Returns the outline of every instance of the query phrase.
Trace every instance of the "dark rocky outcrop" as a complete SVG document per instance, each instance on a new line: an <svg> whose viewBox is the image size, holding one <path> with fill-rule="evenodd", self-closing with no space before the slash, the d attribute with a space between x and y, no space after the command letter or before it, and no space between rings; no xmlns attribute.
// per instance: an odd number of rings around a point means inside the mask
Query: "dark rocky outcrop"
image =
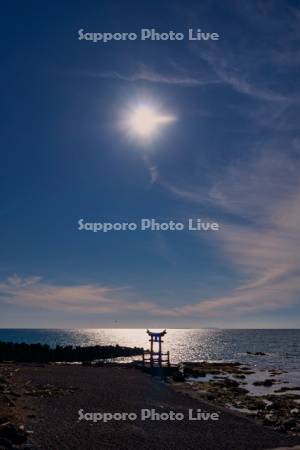
<svg viewBox="0 0 300 450"><path fill-rule="evenodd" d="M0 342L0 362L6 361L27 362L51 362L64 361L68 362L77 361L86 361L110 359L120 357L127 357L137 355L141 355L144 349L135 347L134 348L117 346L87 346L83 347L79 346L67 346L63 347L58 345L53 348L48 345L4 342Z"/></svg>

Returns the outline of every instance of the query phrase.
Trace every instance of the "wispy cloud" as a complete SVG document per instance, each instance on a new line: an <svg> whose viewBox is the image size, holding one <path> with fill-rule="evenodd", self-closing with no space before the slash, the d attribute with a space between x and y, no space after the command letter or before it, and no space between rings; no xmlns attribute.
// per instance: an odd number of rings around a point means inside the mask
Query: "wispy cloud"
<svg viewBox="0 0 300 450"><path fill-rule="evenodd" d="M78 284L62 285L46 282L43 278L38 276L28 277L21 277L15 274L0 283L0 302L7 305L18 305L24 307L30 307L48 310L54 310L64 312L88 314L93 313L109 314L124 313L129 313L142 311L152 315L173 315L167 310L154 303L146 301L133 301L134 294L131 293L131 300L128 300L128 292L130 289L126 287L117 288L113 287L108 287L96 284Z"/></svg>
<svg viewBox="0 0 300 450"><path fill-rule="evenodd" d="M82 313L100 313L104 314L125 313L131 314L143 312L150 316L179 317L205 317L215 319L252 314L262 311L274 311L298 304L300 289L300 209L300 184L298 174L300 170L300 161L297 152L297 141L293 141L282 153L275 142L270 142L246 160L233 161L227 168L212 178L210 185L203 186L199 183L185 188L179 188L163 180L156 167L152 166L152 182L157 182L186 204L199 206L209 201L217 210L222 211L223 218L220 232L215 236L216 244L215 249L239 275L238 279L243 281L233 283L234 287L221 296L209 298L195 298L193 302L177 307L171 305L165 306L163 299L157 298L155 302L139 297L131 288L109 287L97 284L61 285L47 282L39 277L22 278L15 275L0 284L0 298L2 303L48 309Z"/></svg>
<svg viewBox="0 0 300 450"><path fill-rule="evenodd" d="M84 71L85 76L96 78L122 80L129 82L145 81L151 83L158 83L181 86L182 87L197 87L216 84L229 86L238 92L262 100L280 103L293 103L297 101L295 97L291 97L272 90L266 87L264 88L256 85L249 80L247 80L240 74L234 73L231 68L221 67L220 62L220 58L216 57L214 58L207 53L205 58L210 64L213 69L214 75L207 76L203 76L194 72L176 73L172 70L172 73L166 74L162 73L155 69L143 67L131 73L123 73L119 71L108 71L100 72Z"/></svg>
<svg viewBox="0 0 300 450"><path fill-rule="evenodd" d="M218 45L208 45L204 48L190 43L190 49L197 60L207 64L218 79L238 92L258 100L278 104L299 104L299 96L297 87L291 81L298 78L297 73L300 61L299 56L299 8L292 8L290 5L275 1L263 2L248 2L243 0L232 4L232 11L240 17L234 29L235 33L239 30L239 34L231 34L229 29L226 39L222 39ZM290 82L288 87L283 75L288 73ZM195 21L200 19L196 8L194 16Z"/></svg>
<svg viewBox="0 0 300 450"><path fill-rule="evenodd" d="M185 201L202 204L208 200L217 208L222 211L225 218L217 239L219 250L233 268L242 275L244 282L223 296L210 299L200 299L198 303L183 306L175 311L179 314L190 316L194 314L211 317L238 315L251 312L274 310L297 304L300 293L300 255L298 250L300 246L300 184L298 175L300 168L300 161L290 148L284 153L278 151L272 142L260 154L247 161L233 163L218 177L214 179L211 186L198 188L197 185L194 190L173 187L168 183L162 184L174 194ZM228 218L224 212L230 214Z"/></svg>
<svg viewBox="0 0 300 450"><path fill-rule="evenodd" d="M3 303L12 304L49 309L62 309L67 311L104 312L108 312L113 310L119 306L119 302L114 296L120 295L119 290L107 287L99 286L94 284L76 285L58 285L46 282L42 278L38 276L22 278L17 275L13 275L0 284L0 298Z"/></svg>
<svg viewBox="0 0 300 450"><path fill-rule="evenodd" d="M193 47L193 53L197 56L198 60L204 61L216 76L220 83L229 86L237 92L252 97L256 99L273 103L291 104L295 103L299 103L299 97L296 95L291 95L284 92L280 92L279 87L271 88L270 86L274 85L276 79L266 82L265 77L261 76L259 68L263 69L266 62L266 55L260 50L256 51L256 54L249 55L242 46L239 48L232 49L230 48L210 49L198 51Z"/></svg>
<svg viewBox="0 0 300 450"><path fill-rule="evenodd" d="M171 183L162 175L158 175L158 168L156 168L158 182L165 188L175 195L184 200L202 204L211 204L228 213L260 222L270 221L275 207L284 202L293 194L298 186L298 173L300 166L297 155L297 142L281 144L288 145L293 152L294 156L288 150L284 153L277 142L263 143L259 149L250 150L247 159L235 159L225 168L215 169L211 174L209 183L203 184L199 181L190 181L188 185Z"/></svg>
<svg viewBox="0 0 300 450"><path fill-rule="evenodd" d="M216 77L205 77L198 73L189 74L183 70L180 72L176 72L173 68L171 73L165 74L153 68L141 64L133 73L125 73L117 71L106 71L100 72L90 71L86 71L83 73L87 76L95 78L123 80L129 82L144 81L152 83L159 83L172 85L176 85L184 87L190 87L203 86L211 84L216 84L222 81Z"/></svg>

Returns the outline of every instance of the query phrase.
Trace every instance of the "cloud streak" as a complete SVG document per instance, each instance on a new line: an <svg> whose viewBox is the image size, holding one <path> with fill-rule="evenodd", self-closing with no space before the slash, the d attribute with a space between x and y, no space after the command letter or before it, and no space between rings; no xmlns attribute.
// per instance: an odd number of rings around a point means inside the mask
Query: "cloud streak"
<svg viewBox="0 0 300 450"><path fill-rule="evenodd" d="M210 299L202 299L197 303L184 306L176 310L177 313L190 316L194 314L211 317L216 317L275 310L298 304L300 289L300 255L298 250L300 246L300 183L298 177L300 166L299 158L291 151L292 145L285 154L277 150L274 143L270 143L259 154L246 162L233 162L222 175L215 178L210 186L195 187L195 189L183 189L172 186L168 183L163 183L174 195L188 202L202 204L208 201L225 214L225 219L217 240L221 252L229 263L245 280L226 295ZM226 213L231 214L226 221Z"/></svg>
<svg viewBox="0 0 300 450"><path fill-rule="evenodd" d="M96 78L121 80L131 82L144 81L152 83L158 83L181 86L184 87L195 87L221 83L221 79L209 77L204 77L199 74L176 73L176 71L172 69L172 74L164 74L152 68L142 65L141 67L131 74L125 74L117 71L91 72L91 71L83 73L90 77Z"/></svg>
<svg viewBox="0 0 300 450"><path fill-rule="evenodd" d="M154 317L175 317L223 319L266 311L275 311L296 305L299 299L300 285L300 255L298 250L300 246L300 183L298 177L300 169L300 161L297 155L297 145L294 140L283 153L275 142L269 142L259 153L255 152L247 161L234 161L220 174L214 175L209 186L203 186L199 183L185 189L179 188L163 180L156 167L152 166L152 181L160 184L178 198L186 203L198 206L208 202L223 214L224 219L219 233L215 237L218 243L215 247L219 253L238 274L239 283L234 281L234 286L223 295L207 298L195 298L194 303L185 303L181 306L163 305L163 299L159 298L155 302L149 301L142 296L136 301L137 293L128 288L104 286L99 284L60 285L47 282L38 276L23 278L15 275L0 283L0 299L2 303L52 310L58 310L76 313L115 314L121 313L133 315L142 312Z"/></svg>
<svg viewBox="0 0 300 450"><path fill-rule="evenodd" d="M0 300L2 304L13 305L50 310L64 311L72 313L93 314L108 314L129 313L142 311L152 315L168 315L169 311L151 302L128 300L128 294L129 288L116 288L103 286L96 284L66 285L60 285L44 281L41 277L36 276L30 277L21 277L15 274L4 281L0 283Z"/></svg>

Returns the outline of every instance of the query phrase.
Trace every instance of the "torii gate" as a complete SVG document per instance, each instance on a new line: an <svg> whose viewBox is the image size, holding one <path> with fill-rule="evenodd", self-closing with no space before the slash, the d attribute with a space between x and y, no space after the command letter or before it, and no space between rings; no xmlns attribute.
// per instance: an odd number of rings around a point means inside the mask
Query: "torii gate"
<svg viewBox="0 0 300 450"><path fill-rule="evenodd" d="M143 365L150 363L150 366L153 367L155 366L162 367L165 362L169 367L170 365L170 360L169 351L166 353L162 353L162 342L163 344L162 337L167 333L165 329L161 332L152 332L148 329L147 328L147 333L150 337L150 356L147 358L145 358L145 353L143 356ZM158 351L155 351L154 346L154 344L158 344Z"/></svg>

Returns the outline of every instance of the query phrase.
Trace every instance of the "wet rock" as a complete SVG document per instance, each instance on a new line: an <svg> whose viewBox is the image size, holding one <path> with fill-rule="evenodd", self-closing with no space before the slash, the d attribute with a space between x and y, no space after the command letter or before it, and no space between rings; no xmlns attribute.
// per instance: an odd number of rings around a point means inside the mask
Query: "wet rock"
<svg viewBox="0 0 300 450"><path fill-rule="evenodd" d="M176 382L184 382L185 380L184 374L180 373L182 372L178 372L174 374L173 377L173 381Z"/></svg>
<svg viewBox="0 0 300 450"><path fill-rule="evenodd" d="M255 386L258 386L271 387L275 382L276 381L271 379L267 379L263 381L257 381L253 382L254 387Z"/></svg>
<svg viewBox="0 0 300 450"><path fill-rule="evenodd" d="M188 368L194 370L211 374L234 373L240 373L240 368L241 364L240 363L220 362L207 362L203 361L205 362L183 362L184 368Z"/></svg>
<svg viewBox="0 0 300 450"><path fill-rule="evenodd" d="M271 376L281 375L285 372L281 370L277 370L273 369L269 371L269 372Z"/></svg>
<svg viewBox="0 0 300 450"><path fill-rule="evenodd" d="M227 388L235 388L239 387L239 383L235 380L228 378L222 378L224 379L220 379L216 382L214 383L221 385L219 386L223 386Z"/></svg>
<svg viewBox="0 0 300 450"><path fill-rule="evenodd" d="M235 394L236 395L243 395L248 393L249 391L247 389L239 387L233 387L232 389L231 387L231 392Z"/></svg>
<svg viewBox="0 0 300 450"><path fill-rule="evenodd" d="M234 374L233 376L236 378L240 379L244 379L247 377L243 374Z"/></svg>
<svg viewBox="0 0 300 450"><path fill-rule="evenodd" d="M266 356L266 353L262 352L253 352L247 351L247 354L257 356Z"/></svg>
<svg viewBox="0 0 300 450"><path fill-rule="evenodd" d="M281 388L275 391L276 392L278 393L283 392L291 391L300 390L300 387L281 387Z"/></svg>
<svg viewBox="0 0 300 450"><path fill-rule="evenodd" d="M238 366L234 364L220 363L186 363L185 374L195 376L198 371L207 374L211 374L215 371L218 375L201 380L195 380L191 383L185 384L186 389L185 392L190 392L192 397L200 397L215 402L217 405L237 409L247 415L251 415L260 423L286 434L300 434L300 408L296 401L300 400L300 393L292 392L286 392L285 395L277 395L271 391L266 395L261 396L249 395L249 391L244 388L243 384L248 384L243 381L248 373L258 373L245 366ZM271 369L268 371L270 378L253 380L253 386L262 386L267 388L272 386L278 382L278 378L273 378L284 372ZM292 391L300 389L299 387L292 387L288 388L281 388L278 392ZM257 374L261 379L261 373ZM185 381L180 377L179 381Z"/></svg>
<svg viewBox="0 0 300 450"><path fill-rule="evenodd" d="M195 369L189 367L185 367L184 370L184 372L185 376L200 377L204 377L208 374L206 372L201 370Z"/></svg>

